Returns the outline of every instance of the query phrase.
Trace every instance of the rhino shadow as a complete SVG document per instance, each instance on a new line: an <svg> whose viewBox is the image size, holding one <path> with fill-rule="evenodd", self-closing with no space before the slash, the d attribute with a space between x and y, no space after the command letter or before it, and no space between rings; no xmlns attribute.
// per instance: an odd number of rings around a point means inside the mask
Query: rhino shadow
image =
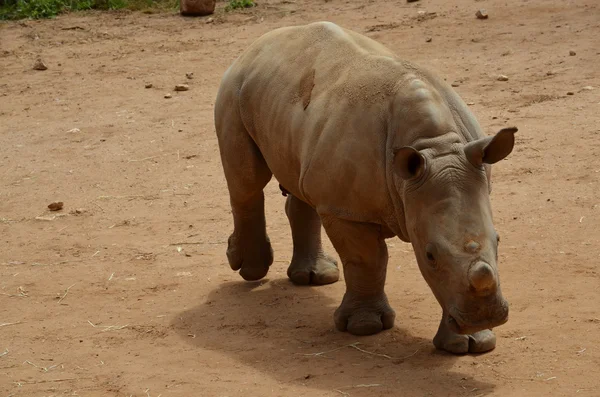
<svg viewBox="0 0 600 397"><path fill-rule="evenodd" d="M190 344L201 349L220 352L233 358L243 365L257 369L285 385L323 390L355 396L413 396L452 396L477 391L477 395L487 395L494 391L494 385L476 380L452 369L458 357L434 349L431 340L413 336L401 326L401 314L397 313L396 327L369 337L359 337L334 330L332 314L340 301L323 294L329 286L313 287L297 287L286 279L266 280L259 282L226 282L210 292L203 304L178 314L171 324L178 334ZM339 294L329 291L331 296Z"/></svg>

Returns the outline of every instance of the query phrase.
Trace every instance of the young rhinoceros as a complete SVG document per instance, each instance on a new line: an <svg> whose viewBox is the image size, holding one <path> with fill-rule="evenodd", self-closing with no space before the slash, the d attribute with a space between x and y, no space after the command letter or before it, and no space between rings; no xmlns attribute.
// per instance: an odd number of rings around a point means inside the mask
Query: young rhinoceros
<svg viewBox="0 0 600 397"><path fill-rule="evenodd" d="M274 259L266 229L263 189L274 174L287 197L286 210L293 236L293 256L287 274L296 284L328 284L339 280L337 262L322 251L321 224L342 260L347 290L334 316L336 328L357 335L373 334L393 326L395 315L384 292L388 255L385 239L396 236L412 244L422 274L444 311L433 345L453 353L482 352L494 349L496 341L491 328L507 322L508 305L501 292L497 266L498 236L494 228L490 203L490 165L506 157L513 149L516 128L505 128L492 137L485 137L474 116L453 89L429 71L396 57L391 51L371 39L328 22L276 29L255 41L225 72L215 104L215 122L223 168L229 191L235 229L228 242L227 256L231 267L247 280L263 279Z"/></svg>

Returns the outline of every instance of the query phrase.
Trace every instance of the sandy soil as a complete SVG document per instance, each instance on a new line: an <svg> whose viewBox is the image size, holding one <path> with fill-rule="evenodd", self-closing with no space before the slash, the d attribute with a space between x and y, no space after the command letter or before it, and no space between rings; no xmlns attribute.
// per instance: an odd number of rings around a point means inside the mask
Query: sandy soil
<svg viewBox="0 0 600 397"><path fill-rule="evenodd" d="M520 396L531 395L598 396L600 385L600 196L600 6L596 0L561 1L427 0L408 4L403 1L298 1L263 0L257 9L224 16L222 1L212 24L203 18L123 13L66 15L55 20L0 23L0 396ZM306 289L293 286L284 276L291 253L291 240L281 195L274 180L267 188L268 225L277 260L267 278L259 283L246 283L226 265L225 246L233 224L213 126L213 102L222 72L251 41L275 27L326 19L369 35L406 57L440 71L471 106L488 134L506 125L519 126L517 146L510 158L495 167L493 201L496 225L502 236L500 261L503 290L512 307L509 323L497 329L498 347L482 356L453 356L435 351L431 343L441 311L419 272L410 245L389 239L391 259L386 289L397 314L396 328L368 338L333 331L332 313L343 295L344 283ZM64 201L64 210L50 213L45 206L54 201ZM31 70L37 55L47 63L48 71ZM478 8L488 9L488 21L474 18ZM189 83L190 91L173 92L174 84ZM510 77L505 83L497 80L499 73Z"/></svg>

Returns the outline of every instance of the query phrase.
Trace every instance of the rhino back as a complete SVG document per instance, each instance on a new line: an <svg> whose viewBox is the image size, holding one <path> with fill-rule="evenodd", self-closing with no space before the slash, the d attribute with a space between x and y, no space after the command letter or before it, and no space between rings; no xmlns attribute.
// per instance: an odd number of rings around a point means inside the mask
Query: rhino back
<svg viewBox="0 0 600 397"><path fill-rule="evenodd" d="M320 213L331 213L347 219L379 223L393 217L394 211L387 178L390 150L390 126L405 122L394 119L394 103L400 90L404 103L410 104L413 93L399 88L409 80L422 78L430 88L454 105L442 110L464 118L464 105L451 89L447 93L445 84L412 64L401 60L385 47L368 38L325 21L302 26L281 28L270 32L258 39L241 55L227 72L224 83L233 87L238 94L240 113L245 127L256 143L273 174L288 191L317 208ZM392 135L405 130L401 128L394 130Z"/></svg>

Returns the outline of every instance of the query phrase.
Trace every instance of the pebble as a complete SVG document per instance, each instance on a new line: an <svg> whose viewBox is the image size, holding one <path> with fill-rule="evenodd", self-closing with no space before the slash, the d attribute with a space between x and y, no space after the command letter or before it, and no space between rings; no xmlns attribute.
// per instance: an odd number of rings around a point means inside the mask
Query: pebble
<svg viewBox="0 0 600 397"><path fill-rule="evenodd" d="M478 19L488 19L488 15L486 10L485 9L481 9L477 11L476 14L475 14Z"/></svg>
<svg viewBox="0 0 600 397"><path fill-rule="evenodd" d="M185 84L177 84L175 87L175 91L187 91L189 90L189 86Z"/></svg>
<svg viewBox="0 0 600 397"><path fill-rule="evenodd" d="M62 210L64 205L63 202L54 202L48 205L48 209L51 211L57 211Z"/></svg>
<svg viewBox="0 0 600 397"><path fill-rule="evenodd" d="M430 38L429 36L426 40L426 42L431 42L432 40L431 36Z"/></svg>
<svg viewBox="0 0 600 397"><path fill-rule="evenodd" d="M572 50L570 50L569 53L570 56L575 56L576 54L576 52Z"/></svg>
<svg viewBox="0 0 600 397"><path fill-rule="evenodd" d="M208 24L212 23L214 22L214 18L211 17L207 19L206 22Z"/></svg>
<svg viewBox="0 0 600 397"><path fill-rule="evenodd" d="M451 85L453 87L459 87L460 85L460 83L456 82L452 82Z"/></svg>
<svg viewBox="0 0 600 397"><path fill-rule="evenodd" d="M47 65L40 59L42 58L37 58L33 66L33 69L36 70L43 71L48 69Z"/></svg>
<svg viewBox="0 0 600 397"><path fill-rule="evenodd" d="M193 79L193 72L189 72L191 73L186 73L186 78L189 79Z"/></svg>
<svg viewBox="0 0 600 397"><path fill-rule="evenodd" d="M498 81L507 81L510 79L505 75L499 75L497 78Z"/></svg>
<svg viewBox="0 0 600 397"><path fill-rule="evenodd" d="M148 89L153 87L153 84L151 83L147 83L146 85L145 83L145 88Z"/></svg>
<svg viewBox="0 0 600 397"><path fill-rule="evenodd" d="M590 91L594 89L594 87L592 86L586 86L582 87L582 90L586 91Z"/></svg>
<svg viewBox="0 0 600 397"><path fill-rule="evenodd" d="M172 96L170 93L166 93L164 96L164 98L168 99L173 97Z"/></svg>
<svg viewBox="0 0 600 397"><path fill-rule="evenodd" d="M574 95L574 92L573 91L569 91L565 94L570 95Z"/></svg>
<svg viewBox="0 0 600 397"><path fill-rule="evenodd" d="M68 131L66 132L71 133L78 133L82 131L78 128L73 128Z"/></svg>

